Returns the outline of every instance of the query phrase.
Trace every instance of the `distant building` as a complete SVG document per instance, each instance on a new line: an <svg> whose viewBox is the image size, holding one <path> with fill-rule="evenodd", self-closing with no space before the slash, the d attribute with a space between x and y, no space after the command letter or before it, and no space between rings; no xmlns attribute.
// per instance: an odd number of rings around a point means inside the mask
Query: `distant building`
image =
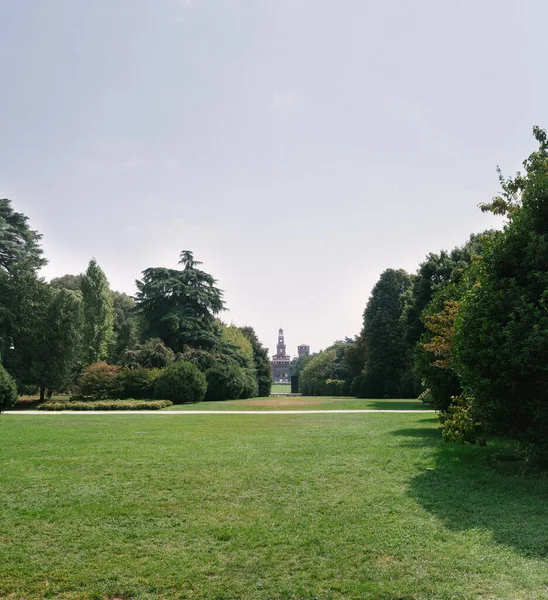
<svg viewBox="0 0 548 600"><path fill-rule="evenodd" d="M289 382L290 378L290 367L291 357L287 355L283 329L280 329L278 336L277 350L276 354L272 356L271 364L272 366L272 374L273 382ZM299 345L297 348L299 357L310 354L310 346L306 345Z"/></svg>
<svg viewBox="0 0 548 600"><path fill-rule="evenodd" d="M298 356L301 357L305 355L309 355L310 353L310 346L306 345L300 345L297 347L298 351Z"/></svg>
<svg viewBox="0 0 548 600"><path fill-rule="evenodd" d="M272 358L272 377L274 382L289 382L289 374L290 356L286 354L286 345L285 345L283 329L280 328L278 336L277 353Z"/></svg>

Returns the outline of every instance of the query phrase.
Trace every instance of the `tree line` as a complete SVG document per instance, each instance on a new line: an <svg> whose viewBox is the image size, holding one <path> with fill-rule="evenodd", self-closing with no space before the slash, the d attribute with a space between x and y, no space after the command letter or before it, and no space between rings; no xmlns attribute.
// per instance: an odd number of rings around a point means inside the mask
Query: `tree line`
<svg viewBox="0 0 548 600"><path fill-rule="evenodd" d="M488 231L472 235L463 245L452 250L428 254L414 275L398 268L384 271L374 287L363 314L363 327L356 337L336 342L324 351L292 363L293 374L300 374L301 392L309 394L331 394L335 389L342 394L366 398L411 398L419 396L440 411L445 439L473 443L481 432L501 434L517 439L531 454L548 460L548 140L546 131L536 127L532 130L539 147L523 163L524 170L509 178L499 175L501 191L492 201L480 205L480 210L507 217L502 231Z"/></svg>
<svg viewBox="0 0 548 600"><path fill-rule="evenodd" d="M111 290L107 278L95 259L91 260L85 273L64 275L47 282L39 276L39 269L47 263L40 245L41 234L30 228L27 216L15 211L10 200L2 199L0 205L0 410L13 404L18 394L33 394L39 392L41 400L55 392L66 392L95 381L94 396L101 395L103 389L117 390L112 373L121 370L134 372L128 379L146 382L145 389L150 389L150 373L141 373L141 380L134 371L163 369L174 363L190 362L207 376L210 399L222 399L270 395L271 371L267 350L259 341L253 328L225 324L218 318L225 309L223 294L214 278L202 269L191 251L181 251L179 269L147 268L137 282L137 293L135 297Z"/></svg>

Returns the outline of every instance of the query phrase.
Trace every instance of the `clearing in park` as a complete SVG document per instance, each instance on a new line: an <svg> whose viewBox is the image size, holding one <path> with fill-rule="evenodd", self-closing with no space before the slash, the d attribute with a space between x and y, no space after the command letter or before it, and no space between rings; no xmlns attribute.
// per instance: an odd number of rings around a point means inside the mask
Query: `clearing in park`
<svg viewBox="0 0 548 600"><path fill-rule="evenodd" d="M548 483L545 477L497 472L488 459L502 449L496 441L486 448L443 445L434 414L369 413L365 414L223 415L1 415L2 463L0 474L0 597L10 599L222 599L462 599L548 599L548 545L546 536Z"/></svg>

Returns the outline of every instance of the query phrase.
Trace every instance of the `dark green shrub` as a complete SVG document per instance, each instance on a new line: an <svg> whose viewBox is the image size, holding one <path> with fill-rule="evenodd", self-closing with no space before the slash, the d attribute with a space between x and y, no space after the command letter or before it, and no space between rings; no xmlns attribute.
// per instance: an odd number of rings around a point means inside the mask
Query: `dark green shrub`
<svg viewBox="0 0 548 600"><path fill-rule="evenodd" d="M343 396L344 394L345 381L336 379L327 379L325 382L322 395L331 396Z"/></svg>
<svg viewBox="0 0 548 600"><path fill-rule="evenodd" d="M173 363L163 370L163 371L156 380L154 391L154 396L159 399L172 400L175 404L188 403L193 403L202 401L206 392L207 384L205 375L192 363L183 361Z"/></svg>
<svg viewBox="0 0 548 600"><path fill-rule="evenodd" d="M0 412L7 409L11 408L15 405L18 396L17 391L17 386L15 381L0 363Z"/></svg>
<svg viewBox="0 0 548 600"><path fill-rule="evenodd" d="M367 381L366 375L362 373L353 379L350 388L350 392L352 396L359 398L365 398L365 391L366 379Z"/></svg>
<svg viewBox="0 0 548 600"><path fill-rule="evenodd" d="M241 399L253 398L258 396L258 385L257 374L255 369L248 368L243 370L244 385L243 390L240 396Z"/></svg>
<svg viewBox="0 0 548 600"><path fill-rule="evenodd" d="M77 411L110 410L156 410L170 406L174 403L168 400L150 400L146 401L140 400L126 399L128 400L110 400L82 402L64 402L56 401L43 403L38 408L39 410L50 411L72 410Z"/></svg>
<svg viewBox="0 0 548 600"><path fill-rule="evenodd" d="M118 376L121 389L121 398L146 399L154 398L154 387L157 379L161 373L160 369L137 368L135 369L125 369L119 372Z"/></svg>
<svg viewBox="0 0 548 600"><path fill-rule="evenodd" d="M234 365L219 366L221 365L210 368L206 371L207 389L205 399L213 401L216 400L227 400L240 398L244 389L245 384L244 375L241 369Z"/></svg>
<svg viewBox="0 0 548 600"><path fill-rule="evenodd" d="M100 361L85 368L82 372L79 379L78 384L81 395L98 400L120 398L122 390L121 384L118 375L120 369L116 366L110 365L103 361Z"/></svg>

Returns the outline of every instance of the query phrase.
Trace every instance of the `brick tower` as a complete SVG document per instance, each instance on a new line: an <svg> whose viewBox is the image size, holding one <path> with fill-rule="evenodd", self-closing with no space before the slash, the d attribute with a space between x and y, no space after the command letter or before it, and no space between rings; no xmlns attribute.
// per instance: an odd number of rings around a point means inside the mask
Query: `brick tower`
<svg viewBox="0 0 548 600"><path fill-rule="evenodd" d="M279 329L277 348L277 353L272 358L272 376L274 382L289 382L289 374L290 356L286 354L286 348L283 329Z"/></svg>

